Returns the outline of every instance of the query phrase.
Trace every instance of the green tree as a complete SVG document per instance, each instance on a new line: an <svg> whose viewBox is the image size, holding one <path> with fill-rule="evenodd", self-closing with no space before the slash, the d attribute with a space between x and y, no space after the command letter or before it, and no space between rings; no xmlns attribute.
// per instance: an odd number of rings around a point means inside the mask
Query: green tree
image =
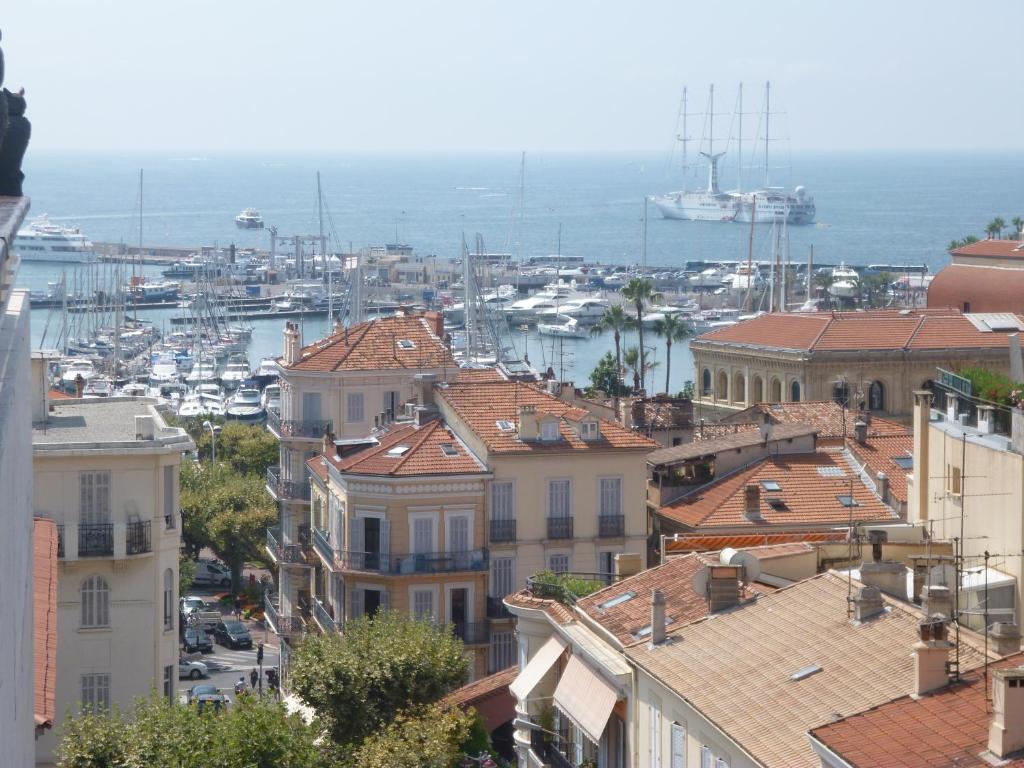
<svg viewBox="0 0 1024 768"><path fill-rule="evenodd" d="M1024 232L1024 218L1019 216L1015 216L1011 221L1013 226L1015 235L1017 239L1021 239L1022 235Z"/></svg>
<svg viewBox="0 0 1024 768"><path fill-rule="evenodd" d="M122 766L145 766L149 768L250 768L254 766L280 766L284 768L311 768L322 764L320 748L316 744L317 732L305 724L298 715L288 715L283 705L256 697L242 697L228 711L200 713L196 707L172 705L154 693L151 697L138 700L128 718L116 713L95 715L85 713L65 721L57 751L57 765L61 768L118 768Z"/></svg>
<svg viewBox="0 0 1024 768"><path fill-rule="evenodd" d="M621 381L622 364L621 343L621 336L623 331L630 326L630 320L620 303L607 308L599 320L591 329L591 334L599 335L612 330L615 349L616 380L618 386L605 390L611 394L617 399L622 390Z"/></svg>
<svg viewBox="0 0 1024 768"><path fill-rule="evenodd" d="M659 365L654 362L645 364L641 362L641 355L640 348L634 346L630 346L623 352L623 360L625 368L630 371L633 377L633 394L639 393L642 389L642 382L646 375Z"/></svg>
<svg viewBox="0 0 1024 768"><path fill-rule="evenodd" d="M453 768L467 752L477 757L478 752L466 747L474 729L475 715L455 708L445 708L435 705L398 714L390 724L368 736L353 752L346 765L352 768Z"/></svg>
<svg viewBox="0 0 1024 768"><path fill-rule="evenodd" d="M644 306L661 299L661 295L654 290L653 282L643 278L631 278L621 289L622 296L632 304L636 312L636 323L639 339L640 370L644 372L648 370L646 363L646 350L644 344L644 330L642 320ZM641 378L641 388L643 388L643 372Z"/></svg>
<svg viewBox="0 0 1024 768"><path fill-rule="evenodd" d="M665 392L670 393L671 350L674 342L682 341L690 335L690 329L686 321L677 314L669 314L654 323L654 331L657 336L665 339L666 349L666 369Z"/></svg>
<svg viewBox="0 0 1024 768"><path fill-rule="evenodd" d="M194 582L196 567L196 561L193 559L184 555L179 555L179 595L183 595L190 589Z"/></svg>
<svg viewBox="0 0 1024 768"><path fill-rule="evenodd" d="M991 225L997 237L1001 237L1003 229L1005 229L1006 225L1005 220L1001 217L997 216L992 220Z"/></svg>
<svg viewBox="0 0 1024 768"><path fill-rule="evenodd" d="M216 449L218 462L227 462L239 474L256 474L263 476L268 468L277 464L279 460L279 445L276 439L263 427L245 424L235 421L220 422L221 430L216 438ZM204 420L196 419L189 419L182 423L196 444L198 455L202 461L211 461L213 440L210 430L203 427Z"/></svg>
<svg viewBox="0 0 1024 768"><path fill-rule="evenodd" d="M395 612L385 611L372 618L361 618L347 622L345 635L308 635L292 654L290 677L292 688L316 713L316 723L326 731L337 745L351 750L392 721L396 713L433 703L464 681L468 670L462 643L445 628Z"/></svg>
<svg viewBox="0 0 1024 768"><path fill-rule="evenodd" d="M610 351L604 354L599 360L589 376L592 388L606 393L616 398L625 392L621 380L621 369Z"/></svg>

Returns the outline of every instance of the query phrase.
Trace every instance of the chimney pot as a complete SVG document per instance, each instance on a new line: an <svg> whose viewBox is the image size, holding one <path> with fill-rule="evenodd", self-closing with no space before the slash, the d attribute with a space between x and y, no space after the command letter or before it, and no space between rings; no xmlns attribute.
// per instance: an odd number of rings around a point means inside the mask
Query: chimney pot
<svg viewBox="0 0 1024 768"><path fill-rule="evenodd" d="M756 483L750 483L745 486L744 493L744 514L747 519L751 520L760 519L760 486Z"/></svg>
<svg viewBox="0 0 1024 768"><path fill-rule="evenodd" d="M990 639L994 652L1001 656L1005 656L1017 653L1021 650L1021 630L1018 624L1007 622L997 622L992 625L990 632Z"/></svg>
<svg viewBox="0 0 1024 768"><path fill-rule="evenodd" d="M868 425L864 420L858 419L854 426L855 436L858 443L862 444L866 444Z"/></svg>
<svg viewBox="0 0 1024 768"><path fill-rule="evenodd" d="M84 378L81 374L77 374L74 380L76 395L77 398L81 399L84 393L85 383L86 383Z"/></svg>
<svg viewBox="0 0 1024 768"><path fill-rule="evenodd" d="M708 569L708 594L709 612L712 613L730 608L739 604L740 598L740 578L741 566L727 565L710 565Z"/></svg>
<svg viewBox="0 0 1024 768"><path fill-rule="evenodd" d="M877 494L880 500L886 503L889 496L889 478L885 472L878 472L876 476L876 486Z"/></svg>
<svg viewBox="0 0 1024 768"><path fill-rule="evenodd" d="M942 585L932 585L923 587L921 596L922 600L922 609L927 617L941 616L947 618L952 618L952 595L949 587Z"/></svg>
<svg viewBox="0 0 1024 768"><path fill-rule="evenodd" d="M949 651L952 646L947 639L947 621L939 616L923 620L919 625L919 639L913 646L914 655L915 679L914 695L920 696L945 686L950 681L947 667Z"/></svg>
<svg viewBox="0 0 1024 768"><path fill-rule="evenodd" d="M666 620L666 603L664 593L660 590L654 589L651 595L651 645L661 645L666 640L666 632L665 628Z"/></svg>
<svg viewBox="0 0 1024 768"><path fill-rule="evenodd" d="M871 562L863 562L860 569L862 582L866 585L875 587L884 592L901 600L907 600L906 568L901 561L893 561L880 560Z"/></svg>
<svg viewBox="0 0 1024 768"><path fill-rule="evenodd" d="M991 672L992 678L992 702L993 716L989 731L988 746L989 751L1001 759L1024 747L1024 668L997 669Z"/></svg>
<svg viewBox="0 0 1024 768"><path fill-rule="evenodd" d="M859 589L853 599L854 607L854 619L860 623L882 612L884 608L884 602L882 598L881 590L874 586L864 586Z"/></svg>

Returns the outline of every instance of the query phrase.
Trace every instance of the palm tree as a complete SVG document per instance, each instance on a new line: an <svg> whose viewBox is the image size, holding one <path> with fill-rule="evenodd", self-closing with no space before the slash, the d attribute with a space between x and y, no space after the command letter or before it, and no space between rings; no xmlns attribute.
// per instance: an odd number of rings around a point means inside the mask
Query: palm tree
<svg viewBox="0 0 1024 768"><path fill-rule="evenodd" d="M590 330L591 334L596 336L610 330L613 332L616 360L616 383L620 390L622 385L621 376L623 362L621 351L621 334L630 324L630 320L621 305L614 305L608 307L595 325ZM617 401L619 394L618 390L612 394Z"/></svg>
<svg viewBox="0 0 1024 768"><path fill-rule="evenodd" d="M997 236L1001 238L1002 231L1006 226L1005 220L1001 217L998 216L993 219L992 224L996 231Z"/></svg>
<svg viewBox="0 0 1024 768"><path fill-rule="evenodd" d="M641 383L646 374L656 368L659 364L656 362L648 363L645 365L641 363L641 356L640 349L635 346L630 346L625 349L623 355L623 362L627 370L631 372L633 379L634 394L640 391L642 387Z"/></svg>
<svg viewBox="0 0 1024 768"><path fill-rule="evenodd" d="M659 300L662 296L655 291L652 281L642 278L631 278L621 290L623 297L633 305L636 311L636 319L639 341L640 368L642 372L646 370L646 356L644 344L642 318L644 308L646 304Z"/></svg>
<svg viewBox="0 0 1024 768"><path fill-rule="evenodd" d="M666 349L666 369L665 392L669 394L670 388L671 350L674 342L683 340L690 335L690 329L686 321L676 314L669 314L654 323L654 332L660 337L665 339Z"/></svg>
<svg viewBox="0 0 1024 768"><path fill-rule="evenodd" d="M1015 231L1018 240L1022 238L1022 232L1024 232L1024 218L1016 215L1011 221Z"/></svg>

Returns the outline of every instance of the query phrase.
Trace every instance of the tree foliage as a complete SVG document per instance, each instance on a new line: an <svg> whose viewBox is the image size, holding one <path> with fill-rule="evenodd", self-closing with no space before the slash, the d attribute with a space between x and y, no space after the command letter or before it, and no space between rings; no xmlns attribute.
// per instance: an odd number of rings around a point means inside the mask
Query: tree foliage
<svg viewBox="0 0 1024 768"><path fill-rule="evenodd" d="M461 642L445 629L395 612L385 611L372 617L347 621L345 635L308 635L293 653L290 671L292 690L316 711L317 721L339 746L352 748L393 720L396 713L433 703L464 681L468 668Z"/></svg>
<svg viewBox="0 0 1024 768"><path fill-rule="evenodd" d="M315 743L317 732L295 715L288 716L282 704L255 697L242 697L226 711L218 712L171 704L154 693L151 697L139 700L128 718L117 712L106 715L83 714L65 721L57 751L57 765L61 768L118 768L122 766L153 768L250 768L254 766L280 766L284 768L303 768L321 765L320 750Z"/></svg>
<svg viewBox="0 0 1024 768"><path fill-rule="evenodd" d="M349 768L449 768L459 764L459 760L465 753L478 754L467 746L474 729L474 715L457 709L433 705L398 714L390 724L367 737L344 764Z"/></svg>
<svg viewBox="0 0 1024 768"><path fill-rule="evenodd" d="M642 319L644 309L647 305L660 300L662 295L655 291L653 281L643 278L633 277L621 289L621 293L624 299L632 304L636 313L636 325L639 339L639 356L640 360L639 371L640 372L638 390L644 388L645 384L644 379L646 374L653 366L646 365L646 350L644 344L644 329Z"/></svg>
<svg viewBox="0 0 1024 768"><path fill-rule="evenodd" d="M244 424L236 421L220 422L221 429L216 438L216 451L218 463L225 462L238 474L256 474L262 477L268 468L277 464L279 459L279 443L264 427ZM203 426L205 419L187 419L182 421L181 426L186 429L195 443L200 460L205 461L212 461L213 438L210 431Z"/></svg>
<svg viewBox="0 0 1024 768"><path fill-rule="evenodd" d="M595 367L589 375L592 389L604 392L611 396L620 396L627 393L627 388L622 385L619 367L611 351L604 354L598 361Z"/></svg>
<svg viewBox="0 0 1024 768"><path fill-rule="evenodd" d="M592 326L590 331L592 335L600 335L608 331L612 331L615 350L615 386L611 388L597 387L617 398L622 392L622 365L621 344L622 332L633 324L620 303L607 308L596 324Z"/></svg>

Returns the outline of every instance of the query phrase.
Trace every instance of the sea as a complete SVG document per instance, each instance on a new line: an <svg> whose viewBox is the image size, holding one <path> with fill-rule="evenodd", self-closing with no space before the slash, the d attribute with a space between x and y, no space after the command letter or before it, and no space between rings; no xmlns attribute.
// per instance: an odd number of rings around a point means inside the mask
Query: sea
<svg viewBox="0 0 1024 768"><path fill-rule="evenodd" d="M108 154L30 151L25 164L26 194L32 196L32 216L47 212L54 221L78 225L92 241L139 243L147 245L269 247L269 232L237 230L233 220L241 209L254 206L283 237L318 232L317 172L323 193L325 230L336 250L395 242L408 243L421 255L459 257L464 239L474 249L479 235L486 250L524 258L557 253L582 256L589 262L659 266L678 269L689 260L746 260L750 243L750 225L664 220L645 196L679 189L684 179L670 156L656 152L578 153L345 154ZM790 259L803 262L813 246L815 263L926 265L933 273L948 263L947 242L971 234L981 237L989 220L1024 215L1024 153L841 153L792 154L785 168L771 169L770 184L789 187L802 184L816 200L817 223L788 229ZM611 338L550 340L531 333L515 335L516 350L539 368L552 367L559 376L583 386L598 359L611 348ZM255 321L249 354L252 363L281 353L283 320ZM24 263L15 285L41 291L70 266L51 263ZM669 389L675 393L693 376L692 358L684 342L672 349ZM32 310L32 336L35 346L46 346L58 322L49 310ZM665 386L665 345L648 333L644 339L657 366L652 374L660 392ZM767 260L771 251L770 225L754 227L753 258ZM306 342L327 334L326 321L304 320L302 331ZM173 309L145 313L146 317L168 328ZM722 188L734 188L737 176L722 168ZM690 190L702 183L695 170L685 182ZM158 278L161 267L147 266L144 273Z"/></svg>

